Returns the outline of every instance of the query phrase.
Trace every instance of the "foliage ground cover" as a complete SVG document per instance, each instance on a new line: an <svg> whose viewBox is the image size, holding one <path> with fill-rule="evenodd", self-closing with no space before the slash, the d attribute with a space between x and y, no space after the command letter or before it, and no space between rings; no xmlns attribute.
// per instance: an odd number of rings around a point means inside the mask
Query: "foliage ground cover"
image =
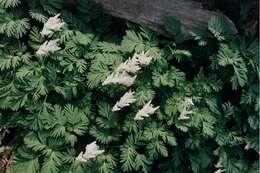
<svg viewBox="0 0 260 173"><path fill-rule="evenodd" d="M63 0L0 0L0 135L1 172L9 173L88 173L157 172L172 173L177 172L184 173L188 172L205 173L216 171L230 173L257 173L259 165L259 115L259 52L258 38L250 36L243 25L246 20L246 13L241 12L239 34L233 36L224 17L212 17L207 28L195 28L190 31L191 40L184 40L184 35L181 30L181 23L171 16L165 19L165 29L172 37L171 39L156 35L144 25L137 25L111 17L103 12L101 7L88 0L77 0L74 7L66 5ZM116 74L106 81L112 73L123 74L123 79L115 79ZM57 25L46 25L52 16ZM129 85L129 79L134 80ZM130 68L130 64L137 69ZM79 157L90 154L84 158Z"/></svg>

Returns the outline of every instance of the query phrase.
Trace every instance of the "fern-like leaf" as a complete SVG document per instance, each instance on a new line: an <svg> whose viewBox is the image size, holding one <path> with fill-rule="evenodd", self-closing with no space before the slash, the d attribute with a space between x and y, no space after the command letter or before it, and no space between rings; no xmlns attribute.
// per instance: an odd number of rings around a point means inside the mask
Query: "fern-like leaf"
<svg viewBox="0 0 260 173"><path fill-rule="evenodd" d="M0 7L5 8L7 8L16 7L21 4L21 0L1 0L0 3Z"/></svg>

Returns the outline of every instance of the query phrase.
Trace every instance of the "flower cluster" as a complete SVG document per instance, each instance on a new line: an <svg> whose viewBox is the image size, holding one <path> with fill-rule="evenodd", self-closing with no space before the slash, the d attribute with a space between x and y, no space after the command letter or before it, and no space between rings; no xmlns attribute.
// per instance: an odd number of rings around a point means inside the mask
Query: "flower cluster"
<svg viewBox="0 0 260 173"><path fill-rule="evenodd" d="M62 19L59 19L60 14L58 14L53 17L50 17L44 25L43 30L42 28L41 35L44 36L50 36L52 35L54 31L58 31L65 23L60 20ZM43 55L48 53L52 53L58 50L60 50L60 48L58 44L58 40L51 40L49 41L45 41L38 49L36 53L36 55Z"/></svg>
<svg viewBox="0 0 260 173"><path fill-rule="evenodd" d="M151 103L151 99L149 102L145 104L141 110L139 110L135 116L134 120L143 120L145 116L146 117L149 117L149 115L154 113L159 107L160 106L154 107L153 106Z"/></svg>
<svg viewBox="0 0 260 173"><path fill-rule="evenodd" d="M218 156L220 151L220 147L219 147L213 151L213 155L216 156Z"/></svg>
<svg viewBox="0 0 260 173"><path fill-rule="evenodd" d="M45 41L39 48L36 53L36 55L41 55L46 54L50 52L52 53L58 50L60 50L60 46L59 48L57 41L58 42L57 38L56 40Z"/></svg>
<svg viewBox="0 0 260 173"><path fill-rule="evenodd" d="M55 15L54 17L50 17L44 25L43 30L42 28L41 35L44 36L48 36L52 35L54 31L58 31L65 23L61 21L60 17L59 19L60 14Z"/></svg>
<svg viewBox="0 0 260 173"><path fill-rule="evenodd" d="M145 66L150 64L153 58L152 57L148 55L148 52L144 53L146 52L142 52L139 54L134 54L134 57L132 58L136 59L136 60L140 66Z"/></svg>
<svg viewBox="0 0 260 173"><path fill-rule="evenodd" d="M225 172L225 169L222 169L223 167L220 160L216 163L218 164L213 165L216 167L214 168L220 168L218 170L213 173L220 173Z"/></svg>
<svg viewBox="0 0 260 173"><path fill-rule="evenodd" d="M83 162L85 162L92 158L94 158L99 155L103 153L105 151L103 150L99 150L99 146L97 144L96 146L96 141L95 141L91 143L87 145L86 145L85 149L85 153L81 152L80 153L76 158L76 160Z"/></svg>
<svg viewBox="0 0 260 173"><path fill-rule="evenodd" d="M131 60L130 58L123 63L120 64L116 70L118 72L125 71L131 74L134 74L138 72L141 68L138 64L137 58L134 56Z"/></svg>
<svg viewBox="0 0 260 173"><path fill-rule="evenodd" d="M128 87L132 85L134 82L136 78L136 76L131 76L127 73L125 72L121 72L123 73L113 73L107 77L105 81L101 84L104 85L106 85L112 83L116 83L124 85Z"/></svg>
<svg viewBox="0 0 260 173"><path fill-rule="evenodd" d="M186 98L182 104L181 104L179 108L180 114L178 119L181 120L185 120L190 118L188 115L193 113L194 112L187 110L191 107L189 106L193 106L194 104L192 100L193 99L189 97L187 98Z"/></svg>
<svg viewBox="0 0 260 173"><path fill-rule="evenodd" d="M116 111L120 110L124 107L128 106L132 103L136 101L136 99L134 97L134 92L133 92L130 90L124 94L120 99L118 102L117 101L112 110L112 111Z"/></svg>
<svg viewBox="0 0 260 173"><path fill-rule="evenodd" d="M247 145L243 148L246 150L249 150L251 148L250 144L245 144Z"/></svg>
<svg viewBox="0 0 260 173"><path fill-rule="evenodd" d="M213 173L220 173L225 172L225 169L218 169L218 170Z"/></svg>
<svg viewBox="0 0 260 173"><path fill-rule="evenodd" d="M115 72L108 76L102 84L102 85L113 84L111 83L116 83L124 85L128 87L132 85L134 82L136 78L136 76L135 74L140 70L142 66L149 65L151 62L153 58L147 54L149 53L147 52L145 53L143 52L139 54L135 53L133 57L120 64L116 69Z"/></svg>
<svg viewBox="0 0 260 173"><path fill-rule="evenodd" d="M140 70L142 66L145 66L150 64L153 58L152 57L148 55L148 52L144 53L145 52L141 52L140 54L135 53L132 58L130 58L124 62L122 63L116 68L115 72L108 76L102 84L103 85L114 83L122 84L128 87L130 87L134 82L137 76L135 74ZM123 95L117 103L113 106L112 111L116 111L120 110L124 107L128 106L137 100L134 98L134 94L135 93L130 90ZM159 107L159 106L154 108L150 100L149 102L145 104L141 110L139 110L135 116L134 120L142 120L155 112Z"/></svg>

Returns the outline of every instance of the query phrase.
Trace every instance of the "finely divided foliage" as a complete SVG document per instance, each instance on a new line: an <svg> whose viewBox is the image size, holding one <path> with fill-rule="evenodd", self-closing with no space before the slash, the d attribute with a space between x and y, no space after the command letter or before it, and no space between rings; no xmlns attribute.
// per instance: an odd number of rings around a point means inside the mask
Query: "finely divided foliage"
<svg viewBox="0 0 260 173"><path fill-rule="evenodd" d="M259 120L258 116L259 106L259 51L258 40L244 33L235 36L231 35L227 21L221 17L212 17L207 28L196 28L190 32L195 41L185 41L181 29L181 22L173 17L166 18L165 29L175 39L169 39L158 36L152 32L144 25L140 26L112 18L103 12L100 6L88 0L76 0L73 7L62 0L0 0L0 164L0 172L15 173L92 173L150 172L179 173L193 172L197 173L220 172L233 173L258 173L259 142Z"/></svg>

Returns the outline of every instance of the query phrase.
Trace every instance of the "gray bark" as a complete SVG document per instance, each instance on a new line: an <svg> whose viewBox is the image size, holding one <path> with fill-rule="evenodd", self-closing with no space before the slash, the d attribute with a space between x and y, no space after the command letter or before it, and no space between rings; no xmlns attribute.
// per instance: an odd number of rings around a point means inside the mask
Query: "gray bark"
<svg viewBox="0 0 260 173"><path fill-rule="evenodd" d="M102 5L106 12L116 17L126 19L135 23L144 23L148 25L152 30L157 32L160 34L167 35L164 29L164 21L166 16L171 16L175 17L181 21L183 25L182 29L186 34L192 27L207 27L207 24L211 16L223 16L227 18L229 22L230 27L234 34L237 33L236 28L232 21L223 14L221 12L211 11L202 8L201 2L196 2L192 0L93 0Z"/></svg>

